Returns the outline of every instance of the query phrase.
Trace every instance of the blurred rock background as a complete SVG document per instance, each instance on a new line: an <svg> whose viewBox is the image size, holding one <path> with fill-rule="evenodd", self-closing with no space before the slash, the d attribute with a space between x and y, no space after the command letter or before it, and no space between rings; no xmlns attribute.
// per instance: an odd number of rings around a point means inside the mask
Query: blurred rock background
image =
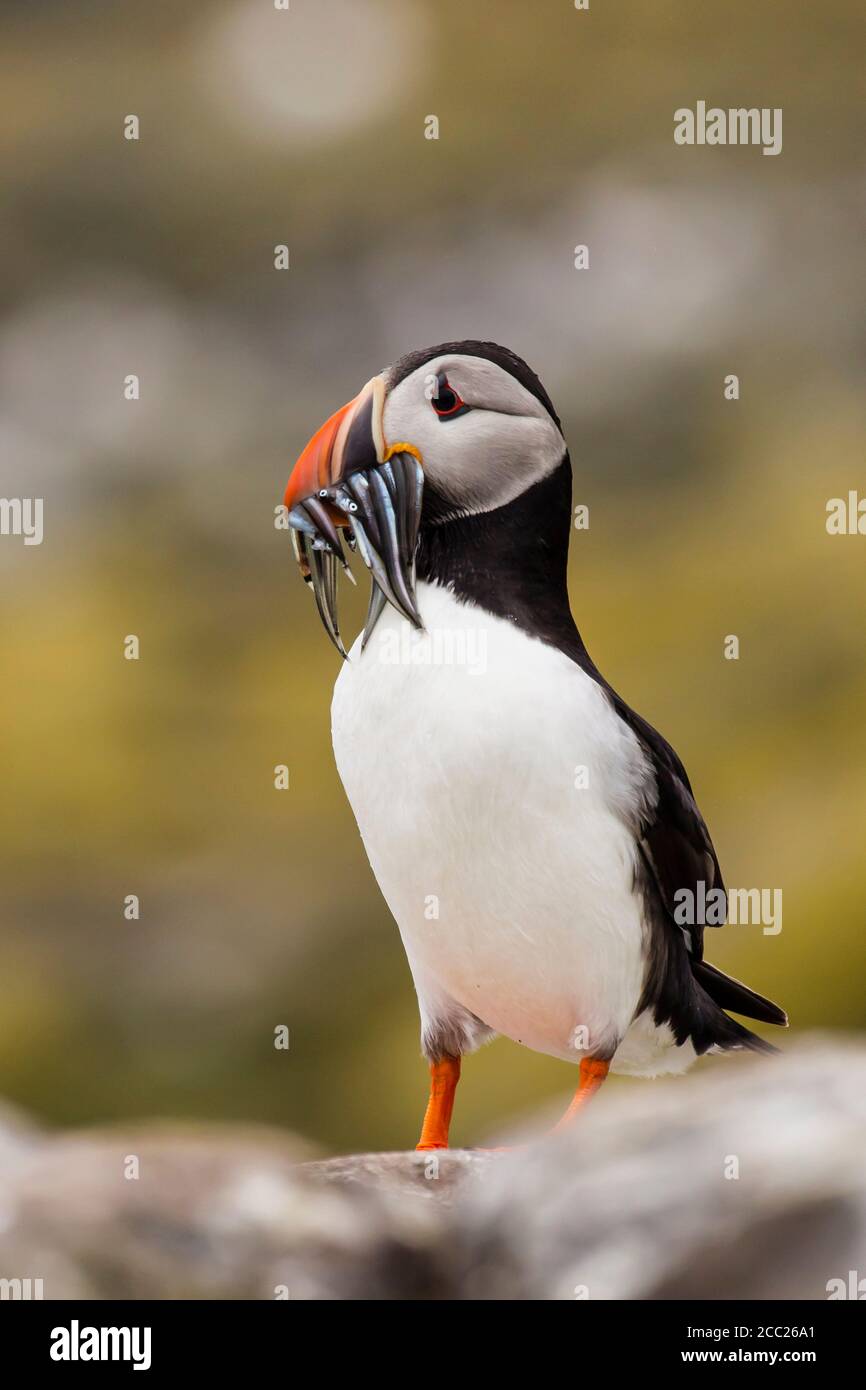
<svg viewBox="0 0 866 1390"><path fill-rule="evenodd" d="M866 538L827 536L826 500L865 486L864 111L860 91L862 16L854 0L714 7L640 0L578 13L565 1L293 0L288 14L264 0L0 4L3 195L0 205L0 493L45 498L45 544L0 541L0 766L0 1092L52 1126L159 1116L275 1123L339 1149L402 1147L414 1139L425 1096L414 997L397 933L375 887L331 761L328 706L337 665L272 521L292 459L321 420L402 351L448 338L487 337L512 345L538 370L561 412L590 529L574 537L571 593L592 655L621 693L672 740L686 763L731 885L783 888L783 932L732 926L710 940L711 959L787 1005L795 1027L863 1028ZM453 1132L457 1144L573 1083L562 1065L500 1041L467 1066ZM674 146L673 111L697 102L784 108L784 151ZM273 790L273 766L290 765L291 791ZM140 374L141 401L124 401L123 378ZM141 637L141 661L123 660L125 634ZM723 377L740 375L741 400L723 400ZM273 270L275 244L290 246L291 270ZM740 661L722 659L726 634L740 636ZM590 270L573 269L575 244L590 245ZM139 142L122 139L127 113L141 119ZM123 919L128 893L141 896L141 920ZM428 113L441 121L439 142L422 138ZM272 1046L278 1024L292 1030L288 1052Z"/></svg>

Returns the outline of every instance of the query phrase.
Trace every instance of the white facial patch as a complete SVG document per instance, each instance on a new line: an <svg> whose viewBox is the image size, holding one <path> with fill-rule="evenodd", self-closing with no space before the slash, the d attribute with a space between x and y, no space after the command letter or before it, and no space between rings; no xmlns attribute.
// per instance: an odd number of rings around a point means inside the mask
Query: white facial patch
<svg viewBox="0 0 866 1390"><path fill-rule="evenodd" d="M565 452L564 438L543 404L507 371L483 357L446 353L423 364L385 396L384 431L387 444L410 443L420 452L423 470L440 494L453 503L453 516L476 514L502 507L548 475L561 463ZM452 418L439 419L432 402L441 374L470 410Z"/></svg>

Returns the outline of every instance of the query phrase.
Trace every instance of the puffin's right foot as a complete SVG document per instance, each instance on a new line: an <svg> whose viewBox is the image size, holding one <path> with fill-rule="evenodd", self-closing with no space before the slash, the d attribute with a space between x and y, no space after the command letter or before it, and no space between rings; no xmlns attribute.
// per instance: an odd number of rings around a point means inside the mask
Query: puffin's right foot
<svg viewBox="0 0 866 1390"><path fill-rule="evenodd" d="M461 1062L459 1057L446 1056L430 1064L431 1086L430 1095L416 1152L448 1148L448 1137L457 1084L460 1078Z"/></svg>

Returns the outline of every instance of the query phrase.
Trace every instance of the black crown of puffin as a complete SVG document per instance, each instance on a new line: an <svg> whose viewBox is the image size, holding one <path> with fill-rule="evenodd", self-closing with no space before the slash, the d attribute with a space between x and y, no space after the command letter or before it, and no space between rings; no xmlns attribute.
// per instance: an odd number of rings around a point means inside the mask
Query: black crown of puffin
<svg viewBox="0 0 866 1390"><path fill-rule="evenodd" d="M323 626L342 656L348 656L339 633L337 609L337 579L340 566L354 584L342 544L340 531L346 531L349 548L358 554L372 576L372 590L363 639L364 647L386 602L391 603L416 629L422 627L415 597L415 554L420 522L424 477L419 449L406 442L387 443L382 430L386 380L380 375L373 377L355 398L332 415L310 439L291 473L284 496L297 561L305 581L312 587Z"/></svg>

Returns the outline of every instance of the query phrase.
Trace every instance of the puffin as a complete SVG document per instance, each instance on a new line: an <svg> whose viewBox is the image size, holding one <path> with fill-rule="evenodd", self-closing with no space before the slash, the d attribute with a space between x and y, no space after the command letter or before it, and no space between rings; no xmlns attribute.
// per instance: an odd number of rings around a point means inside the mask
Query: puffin
<svg viewBox="0 0 866 1390"><path fill-rule="evenodd" d="M417 1149L446 1149L462 1058L497 1035L578 1066L576 1092L558 1127L570 1125L610 1072L647 1077L682 1073L703 1053L777 1050L730 1014L784 1027L783 1009L704 960L704 923L687 907L725 890L718 859L683 764L669 743L616 692L592 661L571 612L566 566L572 522L572 469L560 419L538 375L515 353L494 343L467 339L411 352L373 378L314 434L291 471L282 504L299 568L342 663L330 708L336 764L376 881L399 929L417 995L430 1090ZM337 592L353 557L369 571L372 589L364 628L347 652L339 628Z"/></svg>

